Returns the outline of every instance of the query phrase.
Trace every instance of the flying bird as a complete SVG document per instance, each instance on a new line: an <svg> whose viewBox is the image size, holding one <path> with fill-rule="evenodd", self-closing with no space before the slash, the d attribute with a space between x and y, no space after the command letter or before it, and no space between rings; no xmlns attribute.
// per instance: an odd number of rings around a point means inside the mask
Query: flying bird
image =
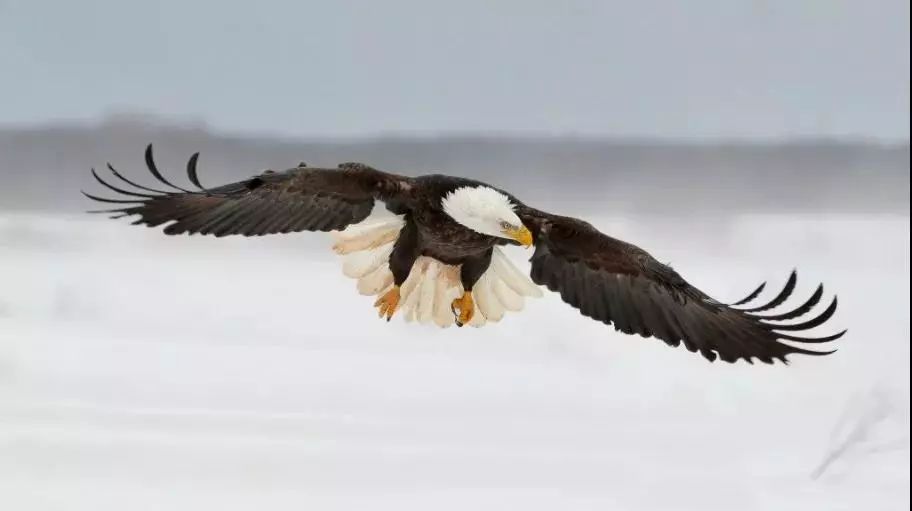
<svg viewBox="0 0 912 511"><path fill-rule="evenodd" d="M835 297L820 315L800 323L788 322L809 313L823 298L822 284L803 305L784 313L769 312L789 299L797 284L794 270L782 291L766 304L754 304L766 285L762 284L743 299L729 304L713 299L638 246L608 236L581 219L552 214L529 206L505 191L476 180L437 174L411 177L384 172L361 163L343 163L334 168L312 168L302 164L280 172L267 170L242 181L214 187L203 187L197 173L198 152L189 159L185 172L194 190L173 184L157 169L150 144L144 154L148 170L166 191L133 182L108 163L109 173L121 183L113 184L91 169L97 182L122 197L114 200L82 192L92 200L117 205L94 213L110 213L112 217L139 216L133 223L159 227L168 235L186 234L255 236L306 231L331 232L335 238L334 250L344 257L343 272L358 280L358 292L377 297L375 305L381 318L390 319L398 312L410 320L446 326L480 325L502 319L507 311L520 311L526 298L542 296L540 285L556 293L582 314L625 333L660 339L672 347L682 345L711 361L786 362L789 354L824 355L834 352L807 349L806 345L830 342L842 336L845 331L817 338L796 334L820 326L832 317L838 304ZM520 272L500 249L508 244L534 248L529 277Z"/></svg>

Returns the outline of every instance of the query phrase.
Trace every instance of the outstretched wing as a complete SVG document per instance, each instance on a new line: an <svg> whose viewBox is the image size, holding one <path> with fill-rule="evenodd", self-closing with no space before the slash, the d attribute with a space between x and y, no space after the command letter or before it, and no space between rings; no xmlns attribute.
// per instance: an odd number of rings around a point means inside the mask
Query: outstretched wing
<svg viewBox="0 0 912 511"><path fill-rule="evenodd" d="M791 312L767 315L758 314L783 304L794 290L797 278L794 271L781 293L764 306L746 307L763 290L763 284L744 299L730 305L718 302L687 282L672 268L659 262L643 250L631 244L607 236L581 220L553 215L522 206L517 212L535 238L535 251L531 260L531 276L533 281L559 293L564 301L575 307L584 315L608 324L625 333L658 338L673 346L683 343L689 351L699 352L711 362L718 358L731 363L741 358L752 363L753 357L770 364L776 359L785 362L788 354L825 355L833 352L813 351L782 342L821 343L832 341L842 336L846 331L825 337L811 338L791 334L816 327L827 321L837 309L836 297L823 313L813 319L798 324L784 324L780 322L795 319L809 312L822 298L823 290L821 285L806 303Z"/></svg>
<svg viewBox="0 0 912 511"><path fill-rule="evenodd" d="M108 168L113 176L127 185L128 189L118 187L106 181L93 169L92 174L100 184L126 198L110 199L84 193L89 198L103 203L116 204L115 208L94 212L114 214L113 218L135 215L140 217L132 223L153 227L171 223L163 229L166 234L198 233L218 236L237 235L250 236L301 231L326 231L342 229L350 224L359 222L369 215L376 200L401 200L409 188L409 178L385 173L362 164L352 163L342 164L336 169L309 168L302 166L281 172L266 171L250 179L208 189L201 185L197 175L198 152L187 163L187 177L198 190L189 190L173 184L160 173L154 161L150 144L145 153L146 164L152 176L171 190L160 190L139 184L125 177L109 164Z"/></svg>

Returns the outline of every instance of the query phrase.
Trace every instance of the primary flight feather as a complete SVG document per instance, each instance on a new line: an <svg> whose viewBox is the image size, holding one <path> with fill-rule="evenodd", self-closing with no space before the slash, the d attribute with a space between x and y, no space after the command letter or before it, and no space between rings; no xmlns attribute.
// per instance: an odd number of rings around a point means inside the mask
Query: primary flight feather
<svg viewBox="0 0 912 511"><path fill-rule="evenodd" d="M506 312L521 310L524 298L541 295L538 286L546 287L582 313L625 333L658 338L674 347L681 344L711 361L784 361L789 354L822 355L833 352L805 349L802 345L831 342L846 332L811 338L796 334L822 325L834 314L837 304L835 297L820 315L801 323L783 323L809 313L823 298L822 285L802 306L785 313L761 314L785 303L796 286L796 273L791 274L784 289L767 304L750 306L763 290L763 284L739 302L727 304L714 300L639 247L605 235L586 222L529 207L510 194L479 181L445 175L405 176L387 173L359 163L344 163L334 169L299 166L280 172L266 171L243 181L209 188L202 185L197 174L198 153L188 160L186 173L195 191L171 183L156 167L150 145L144 156L150 173L167 189L162 190L138 184L108 165L109 172L123 184L113 184L91 170L97 182L124 198L112 199L86 194L91 199L115 206L98 212L140 217L133 223L163 227L166 234L189 234L254 236L305 231L332 231L338 239L334 250L346 257L344 272L357 279L360 293L379 296L375 304L381 317L388 319L400 310L409 319L443 325L477 325L501 319ZM534 246L529 280L500 252L500 245ZM377 219L372 213L378 200L391 215Z"/></svg>

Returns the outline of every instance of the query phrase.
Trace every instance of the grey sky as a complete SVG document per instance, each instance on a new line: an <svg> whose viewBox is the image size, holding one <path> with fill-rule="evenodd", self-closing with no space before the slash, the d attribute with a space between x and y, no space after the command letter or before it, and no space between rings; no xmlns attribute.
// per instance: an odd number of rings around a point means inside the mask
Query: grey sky
<svg viewBox="0 0 912 511"><path fill-rule="evenodd" d="M113 110L139 110L204 120L223 130L322 136L412 132L497 131L603 135L653 135L669 137L780 137L796 135L862 136L904 140L909 138L909 4L908 0L630 1L457 1L315 2L275 0L255 2L82 0L78 1L0 0L0 124L95 118Z"/></svg>

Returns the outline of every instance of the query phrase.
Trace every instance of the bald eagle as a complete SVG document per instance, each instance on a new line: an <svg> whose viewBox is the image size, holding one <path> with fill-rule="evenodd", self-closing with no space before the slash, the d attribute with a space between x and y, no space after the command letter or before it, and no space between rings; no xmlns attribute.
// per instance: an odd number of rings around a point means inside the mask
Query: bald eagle
<svg viewBox="0 0 912 511"><path fill-rule="evenodd" d="M701 353L707 360L785 362L790 354L823 355L833 352L809 350L800 345L831 342L846 332L820 337L794 335L826 323L836 311L836 297L818 317L799 323L783 323L809 313L823 298L822 284L804 304L786 313L768 313L788 300L797 283L794 270L781 292L765 305L753 304L766 285L762 284L744 299L728 304L713 299L639 247L604 234L585 221L532 208L505 191L479 181L443 175L405 176L384 172L360 163L344 163L335 168L310 168L304 164L279 172L268 170L245 180L211 188L201 185L197 172L198 153L190 157L185 171L195 191L173 184L157 169L150 144L144 154L148 170L167 190L148 187L128 179L108 163L111 174L124 184L112 185L92 169L92 174L100 184L125 198L111 199L84 193L89 199L117 206L93 213L109 213L114 218L137 215L134 225L163 226L167 235L187 234L256 236L305 231L333 232L336 252L344 256L344 273L357 279L360 293L375 296L379 315L388 320L399 311L408 319L445 325L479 325L501 319L506 311L520 311L526 298L541 296L540 285L557 293L580 313L625 333L657 338L674 347L682 343L689 351ZM530 278L522 274L500 250L505 244L533 247Z"/></svg>

